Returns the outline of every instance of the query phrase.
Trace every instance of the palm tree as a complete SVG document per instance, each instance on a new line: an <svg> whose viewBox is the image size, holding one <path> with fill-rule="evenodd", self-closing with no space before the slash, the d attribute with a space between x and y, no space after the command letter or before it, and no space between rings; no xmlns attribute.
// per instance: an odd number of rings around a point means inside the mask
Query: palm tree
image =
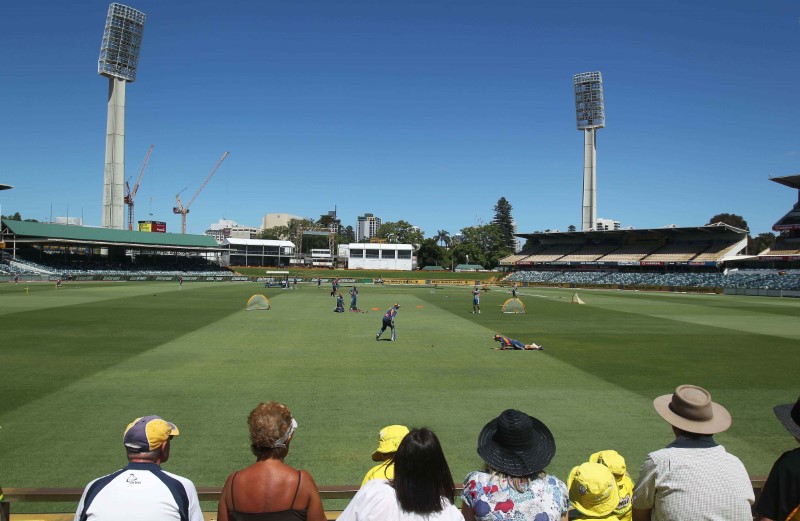
<svg viewBox="0 0 800 521"><path fill-rule="evenodd" d="M437 243L441 243L448 247L450 243L450 233L445 230L438 230L434 238Z"/></svg>

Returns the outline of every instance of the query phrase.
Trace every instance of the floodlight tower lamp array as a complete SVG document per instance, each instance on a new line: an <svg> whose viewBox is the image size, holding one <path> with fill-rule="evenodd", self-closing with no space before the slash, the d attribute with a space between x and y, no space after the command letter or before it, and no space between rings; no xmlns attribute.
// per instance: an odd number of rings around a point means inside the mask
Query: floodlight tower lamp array
<svg viewBox="0 0 800 521"><path fill-rule="evenodd" d="M112 3L109 7L98 62L98 74L107 77L109 81L107 127L102 218L102 227L124 230L125 223L124 198L125 114L125 97L126 83L135 81L146 15L140 11L118 3Z"/></svg>
<svg viewBox="0 0 800 521"><path fill-rule="evenodd" d="M574 75L573 80L574 86L577 128L584 132L584 170L582 212L582 231L595 230L597 222L596 197L596 130L605 126L605 119L602 76L600 72L588 72Z"/></svg>

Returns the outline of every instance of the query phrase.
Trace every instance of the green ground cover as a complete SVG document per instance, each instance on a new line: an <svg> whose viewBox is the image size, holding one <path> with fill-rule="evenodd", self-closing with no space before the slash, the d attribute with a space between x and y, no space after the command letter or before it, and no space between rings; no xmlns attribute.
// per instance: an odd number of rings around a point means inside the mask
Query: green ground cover
<svg viewBox="0 0 800 521"><path fill-rule="evenodd" d="M166 469L192 478L198 486L220 486L230 472L251 462L245 417L259 401L278 400L288 404L300 424L287 462L310 471L321 485L357 484L370 466L379 428L392 423L431 427L440 436L456 481L481 464L474 447L481 427L505 408L514 407L538 417L552 429L559 449L549 470L564 480L570 468L600 449L615 448L625 456L634 479L646 453L669 443L672 431L652 410L652 399L682 383L701 384L732 412L734 423L718 440L743 460L751 475L766 474L775 458L794 444L772 415L772 405L796 401L800 300L606 291L580 291L586 305L571 305L572 290L525 288L519 291L529 310L527 315L503 315L498 310L508 294L504 288L484 293L481 314L472 315L469 288L360 287L359 307L367 313L334 313L328 287L305 284L297 290L265 289L253 283L145 283L69 283L57 291L52 284L0 285L0 484L5 487L77 487L124 464L121 436L126 423L139 415L160 414L181 427ZM494 332L545 345L544 352L499 352L491 349ZM374 341L384 311L395 301L403 304L397 320L398 342ZM245 312L245 301L254 293L265 293L273 303L271 311Z"/></svg>

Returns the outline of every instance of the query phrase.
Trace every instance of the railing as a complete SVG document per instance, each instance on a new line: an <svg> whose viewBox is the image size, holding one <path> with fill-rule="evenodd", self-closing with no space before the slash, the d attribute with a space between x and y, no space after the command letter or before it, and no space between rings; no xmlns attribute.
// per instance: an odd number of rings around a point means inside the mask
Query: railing
<svg viewBox="0 0 800 521"><path fill-rule="evenodd" d="M20 502L37 503L72 502L77 505L83 492L83 488L10 488L5 490L5 495L0 505L0 521L12 521L25 519L55 521L66 521L74 519L74 513L66 514L39 514L32 516L25 514L15 514L12 520L11 515L11 504ZM351 499L361 486L351 486L324 486L319 488L322 500ZM197 490L200 501L218 501L221 493L221 487L198 487ZM767 476L750 476L756 499L758 499L765 483ZM336 520L341 511L326 511L327 520ZM215 521L217 512L204 512L204 516L207 521ZM463 484L455 483L456 498L458 498L463 488Z"/></svg>
<svg viewBox="0 0 800 521"><path fill-rule="evenodd" d="M14 514L12 518L11 507L12 503L41 503L72 502L77 506L84 488L6 488L4 492L4 497L0 505L0 521L8 521L12 519L31 519L53 521L70 520L74 519L74 512L69 514L39 514L31 517L27 514ZM351 499L361 486L354 485L352 486L335 486L319 487L322 500ZM197 490L200 501L209 501L218 502L222 488L216 487L198 487ZM326 515L329 520L334 520L339 516L339 511L326 511ZM216 520L216 512L204 512L205 520ZM458 488L459 492L462 488L459 484Z"/></svg>

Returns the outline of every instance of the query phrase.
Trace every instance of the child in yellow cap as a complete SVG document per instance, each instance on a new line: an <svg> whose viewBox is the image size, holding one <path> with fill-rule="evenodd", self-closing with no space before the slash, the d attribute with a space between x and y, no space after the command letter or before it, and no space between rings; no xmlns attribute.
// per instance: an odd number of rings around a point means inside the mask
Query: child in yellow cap
<svg viewBox="0 0 800 521"><path fill-rule="evenodd" d="M409 432L408 426L400 425L389 425L380 430L379 435L379 443L378 448L372 453L372 460L381 462L369 470L363 479L362 486L372 479L383 479L390 480L394 478L394 456L402 440Z"/></svg>
<svg viewBox="0 0 800 521"><path fill-rule="evenodd" d="M597 463L588 462L573 468L569 475L567 483L571 505L579 512L578 516L571 519L586 520L619 521L613 513L619 502L619 495L614 477L607 466Z"/></svg>
<svg viewBox="0 0 800 521"><path fill-rule="evenodd" d="M624 457L614 450L604 450L590 455L589 461L602 464L608 467L614 476L618 488L620 501L613 513L622 521L632 521L632 505L631 501L634 484L626 470L626 463Z"/></svg>

